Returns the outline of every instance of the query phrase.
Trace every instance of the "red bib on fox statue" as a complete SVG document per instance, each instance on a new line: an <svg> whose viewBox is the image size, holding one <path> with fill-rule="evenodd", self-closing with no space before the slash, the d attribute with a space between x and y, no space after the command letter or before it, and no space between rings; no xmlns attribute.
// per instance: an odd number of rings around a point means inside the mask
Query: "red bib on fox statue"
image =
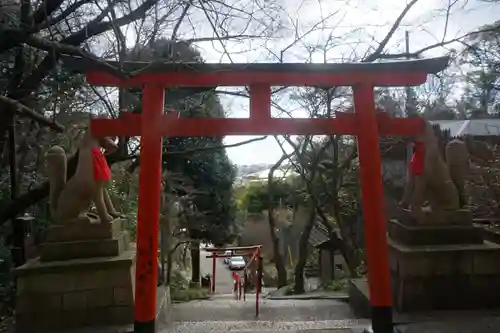
<svg viewBox="0 0 500 333"><path fill-rule="evenodd" d="M93 171L94 180L97 182L106 182L111 180L111 172L109 166L105 157L100 147L94 147L92 149Z"/></svg>
<svg viewBox="0 0 500 333"><path fill-rule="evenodd" d="M425 150L425 146L424 142L418 141L414 141L413 154L410 162L409 169L410 173L414 175L422 175L424 171Z"/></svg>

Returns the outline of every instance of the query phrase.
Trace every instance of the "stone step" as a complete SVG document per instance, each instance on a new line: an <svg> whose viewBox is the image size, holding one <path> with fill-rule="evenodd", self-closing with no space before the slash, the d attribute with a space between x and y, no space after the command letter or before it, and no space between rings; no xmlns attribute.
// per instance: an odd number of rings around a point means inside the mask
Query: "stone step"
<svg viewBox="0 0 500 333"><path fill-rule="evenodd" d="M108 239L86 240L67 242L55 242L42 244L41 249L41 254L40 258L42 262L53 261L70 260L84 258L107 257L117 256L127 249L130 242L129 234L125 231L120 231L114 238Z"/></svg>
<svg viewBox="0 0 500 333"><path fill-rule="evenodd" d="M111 239L117 236L122 229L125 220L119 218L107 223L89 223L89 219L80 219L70 223L62 225L53 225L48 228L46 240L47 243L62 242L69 242L87 240L94 240Z"/></svg>
<svg viewBox="0 0 500 333"><path fill-rule="evenodd" d="M285 300L271 301L263 299L259 301L260 306L259 321L304 321L315 320L319 321L349 319L355 319L348 305L344 302L333 300ZM255 320L255 297L249 296L246 301L230 299L215 299L175 304L172 310L172 318L179 322L227 321L250 321Z"/></svg>
<svg viewBox="0 0 500 333"><path fill-rule="evenodd" d="M304 321L217 321L191 322L182 322L173 323L170 328L162 330L161 333L190 333L194 332L201 333L245 332L287 332L312 332L316 333L321 332L336 332L340 333L355 332L360 332L365 328L370 325L370 321L363 319L343 319L339 320L324 320L320 321L316 320Z"/></svg>

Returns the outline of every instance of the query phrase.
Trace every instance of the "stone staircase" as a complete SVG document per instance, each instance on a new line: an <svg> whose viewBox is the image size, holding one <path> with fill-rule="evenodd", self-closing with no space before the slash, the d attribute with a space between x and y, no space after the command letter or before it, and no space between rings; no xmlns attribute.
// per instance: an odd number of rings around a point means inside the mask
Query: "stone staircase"
<svg viewBox="0 0 500 333"><path fill-rule="evenodd" d="M265 333L270 332L314 332L361 333L364 328L369 325L369 321L354 318L346 302L332 300L273 300L261 299L259 318L255 319L255 295L247 295L246 301L235 300L232 294L215 295L211 300L194 301L186 303L174 304L172 311L172 317L173 323L167 328L163 329L161 333L192 333L255 332Z"/></svg>

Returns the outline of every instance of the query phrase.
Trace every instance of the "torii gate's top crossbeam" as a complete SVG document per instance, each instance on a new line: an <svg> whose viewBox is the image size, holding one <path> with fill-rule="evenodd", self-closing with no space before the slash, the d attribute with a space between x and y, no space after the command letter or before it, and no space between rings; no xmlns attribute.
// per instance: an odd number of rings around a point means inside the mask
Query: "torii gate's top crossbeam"
<svg viewBox="0 0 500 333"><path fill-rule="evenodd" d="M119 77L110 71L111 66L118 68L118 63L109 62L105 65L97 64L83 58L68 58L64 58L65 68L76 72L87 73L87 82L94 85L111 86L140 86L144 84L159 84L166 87L241 86L260 84L272 86L351 86L361 83L377 86L395 86L416 85L424 83L428 74L433 74L442 71L448 64L450 58L444 57L416 60L375 63L306 64L302 63L211 64L203 63L125 62L122 67L124 72L132 74L126 77Z"/></svg>
<svg viewBox="0 0 500 333"><path fill-rule="evenodd" d="M428 74L440 72L448 65L449 57L441 57L430 59L376 63L310 64L295 63L275 64L266 63L248 64L206 64L202 63L126 62L122 65L123 71L130 74L125 77L120 77L110 68L117 67L117 63L96 64L82 58L64 58L65 65L68 69L86 74L88 83L95 85L128 87L150 85L158 85L164 87L204 87L227 86L250 86L250 119L228 119L220 118L204 119L201 123L199 119L182 118L178 119L173 115L151 121L148 128L150 133L155 133L166 136L244 135L273 134L356 134L360 128L357 117L345 117L334 119L276 119L271 117L270 108L271 86L374 86L394 86L415 85L425 83ZM93 135L140 136L143 119L138 115L129 115L116 120L106 119L95 119L92 123ZM419 131L418 120L379 119L379 133L383 135L407 134ZM362 107L358 112L371 112L368 108Z"/></svg>

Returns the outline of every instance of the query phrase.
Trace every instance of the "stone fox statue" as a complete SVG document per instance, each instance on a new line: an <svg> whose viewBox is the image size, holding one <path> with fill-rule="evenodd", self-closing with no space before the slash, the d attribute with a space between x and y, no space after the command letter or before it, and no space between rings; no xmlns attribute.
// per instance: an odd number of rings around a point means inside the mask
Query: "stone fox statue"
<svg viewBox="0 0 500 333"><path fill-rule="evenodd" d="M459 206L463 208L466 204L466 197L464 191L464 183L466 176L470 173L471 169L470 170L469 152L465 142L457 138L447 143L445 150L445 154L451 178L454 184L457 189L459 200Z"/></svg>
<svg viewBox="0 0 500 333"><path fill-rule="evenodd" d="M50 188L50 211L55 223L60 224L68 223L86 214L92 202L94 202L101 223L108 222L120 216L113 206L105 186L111 178L110 169L101 150L102 147L108 152L114 151L117 147L111 138L105 138L97 139L91 136L89 128L84 134L78 148L77 167L74 175L66 183L67 173L67 157L63 147L55 146L49 149L46 156Z"/></svg>
<svg viewBox="0 0 500 333"><path fill-rule="evenodd" d="M471 136L465 136L461 138L455 138L446 145L445 154L447 163L450 173L451 178L457 189L459 197L460 207L464 207L467 203L467 202L464 190L466 177L473 171L470 160L480 163L486 163L494 160L494 154L492 149L490 149L486 143L474 140Z"/></svg>
<svg viewBox="0 0 500 333"><path fill-rule="evenodd" d="M427 121L425 129L423 134L414 138L414 152L408 173L408 179L401 204L405 209L409 204L413 216L418 220L423 217L422 208L423 202L428 201L432 211L438 213L444 211L456 210L462 208L466 205L466 198L464 192L464 180L471 171L470 158L485 163L494 159L493 151L484 142L476 142L472 137L456 138L447 144L445 150L446 163L440 151L437 138L431 125Z"/></svg>
<svg viewBox="0 0 500 333"><path fill-rule="evenodd" d="M409 206L412 214L418 223L424 223L425 215L424 217L423 206L426 201L428 202L432 212L436 213L459 209L459 194L451 177L449 169L442 156L439 149L438 140L430 123L426 122L424 132L414 138L414 152L408 173L408 180L406 184L401 204L405 208Z"/></svg>

